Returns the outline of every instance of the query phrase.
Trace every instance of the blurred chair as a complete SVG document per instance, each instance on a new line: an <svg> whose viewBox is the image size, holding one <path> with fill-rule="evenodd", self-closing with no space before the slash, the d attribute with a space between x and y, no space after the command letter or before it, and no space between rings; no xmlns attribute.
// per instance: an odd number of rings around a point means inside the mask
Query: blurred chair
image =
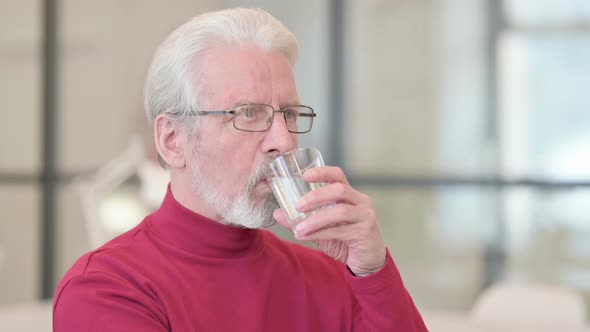
<svg viewBox="0 0 590 332"><path fill-rule="evenodd" d="M436 332L489 332L479 328L470 320L468 315L464 313L455 311L435 310L427 310L421 309L420 311L423 319L429 331ZM492 332L496 331L488 331Z"/></svg>
<svg viewBox="0 0 590 332"><path fill-rule="evenodd" d="M44 301L42 302L35 302L23 304L3 306L0 306L0 331L21 332L48 332L52 331L52 301Z"/></svg>
<svg viewBox="0 0 590 332"><path fill-rule="evenodd" d="M492 286L482 293L472 309L471 316L472 321L478 325L484 326L507 327L516 327L540 331L585 331L586 327L586 308L582 296L573 290L564 287L530 283L503 282Z"/></svg>

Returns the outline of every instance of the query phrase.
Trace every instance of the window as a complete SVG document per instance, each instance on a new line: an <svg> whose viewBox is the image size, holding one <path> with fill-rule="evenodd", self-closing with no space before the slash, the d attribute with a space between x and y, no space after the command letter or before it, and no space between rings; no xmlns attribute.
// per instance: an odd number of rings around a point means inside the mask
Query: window
<svg viewBox="0 0 590 332"><path fill-rule="evenodd" d="M590 6L586 1L468 1L347 1L346 76L343 164L356 185L372 195L386 241L394 252L409 287L420 306L467 309L480 291L490 283L506 277L566 284L590 293L590 252L583 243L590 233L590 212L586 206L590 196L590 97L585 87L590 86Z"/></svg>

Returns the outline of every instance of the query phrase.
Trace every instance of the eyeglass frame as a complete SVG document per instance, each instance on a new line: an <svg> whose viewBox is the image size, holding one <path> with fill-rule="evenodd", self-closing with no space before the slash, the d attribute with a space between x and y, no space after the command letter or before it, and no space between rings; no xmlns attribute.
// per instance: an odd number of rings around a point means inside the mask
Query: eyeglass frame
<svg viewBox="0 0 590 332"><path fill-rule="evenodd" d="M289 105L277 110L272 105L261 103L249 103L237 105L233 108L224 110L206 111L193 111L192 115L224 115L231 114L233 127L237 130L248 132L266 132L271 128L274 121L274 117L275 113L283 113L283 117L286 125L287 125L287 129L290 133L301 134L307 133L311 131L313 126L313 120L317 115L312 107L305 105ZM273 110L272 115L270 118L270 123L266 129L262 130L251 130L241 129L236 127L236 109L243 106L252 106L250 105L259 106L265 106L269 107ZM289 107L303 107L307 108L311 110L311 114L298 114L298 116L311 117L311 123L309 129L306 131L301 132L297 131L293 131L288 128L286 114Z"/></svg>

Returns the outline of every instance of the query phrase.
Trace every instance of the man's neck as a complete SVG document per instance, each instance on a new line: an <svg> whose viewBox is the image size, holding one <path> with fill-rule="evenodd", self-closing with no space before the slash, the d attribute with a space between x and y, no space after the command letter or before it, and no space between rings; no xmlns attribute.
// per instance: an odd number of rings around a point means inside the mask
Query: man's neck
<svg viewBox="0 0 590 332"><path fill-rule="evenodd" d="M190 180L179 179L171 175L171 182L170 184L172 193L177 202L186 208L209 219L220 222L221 218L215 210L203 199L199 197L199 193L195 192L193 188L189 185Z"/></svg>

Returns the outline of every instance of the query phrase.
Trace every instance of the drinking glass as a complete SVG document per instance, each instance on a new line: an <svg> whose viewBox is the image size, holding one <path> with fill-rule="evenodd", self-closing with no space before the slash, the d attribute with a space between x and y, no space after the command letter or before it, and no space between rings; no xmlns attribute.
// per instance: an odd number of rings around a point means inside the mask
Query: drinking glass
<svg viewBox="0 0 590 332"><path fill-rule="evenodd" d="M314 148L299 148L287 152L276 158L270 165L271 172L269 182L274 194L282 209L285 213L290 224L294 227L302 220L316 211L304 213L300 212L295 209L295 203L307 193L326 184L324 183L309 183L303 180L303 174L309 169L325 165L322 157L320 151Z"/></svg>

